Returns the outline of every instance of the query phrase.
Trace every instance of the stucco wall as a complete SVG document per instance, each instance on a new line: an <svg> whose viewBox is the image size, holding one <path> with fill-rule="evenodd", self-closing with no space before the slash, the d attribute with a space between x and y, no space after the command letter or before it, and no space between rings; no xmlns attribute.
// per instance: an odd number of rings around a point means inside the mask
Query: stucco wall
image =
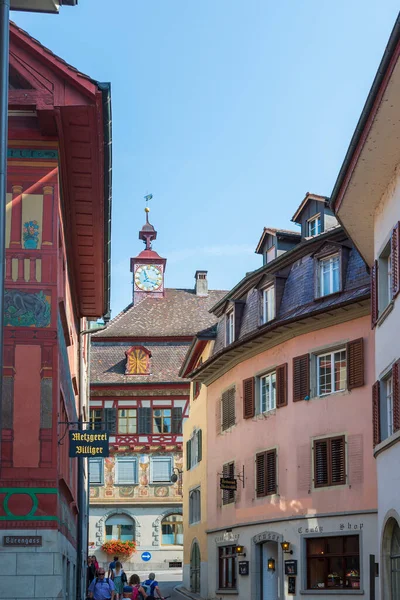
<svg viewBox="0 0 400 600"><path fill-rule="evenodd" d="M369 316L300 336L251 358L235 367L208 388L207 412L208 416L208 529L227 527L233 524L305 514L376 509L377 499L375 467L372 450L371 385L374 379L374 345ZM292 361L293 357L359 338L364 338L365 386L356 389L296 403L292 399ZM247 420L243 420L242 381L247 378L286 362L288 363L288 405L273 412L266 417L262 415ZM312 490L311 446L312 437L346 434L347 472L347 485ZM277 447L278 463L278 494L262 498L255 496L255 453ZM234 460L237 473L245 470L245 488L238 480L238 490L235 503L222 506L218 483L223 464ZM216 436L216 412L222 393L234 383L236 386L236 425L226 432Z"/></svg>

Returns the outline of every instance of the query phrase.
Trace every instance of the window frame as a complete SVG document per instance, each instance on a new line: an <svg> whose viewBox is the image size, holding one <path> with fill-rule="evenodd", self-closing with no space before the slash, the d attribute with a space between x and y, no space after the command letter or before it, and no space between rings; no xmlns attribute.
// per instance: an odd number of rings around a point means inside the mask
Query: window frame
<svg viewBox="0 0 400 600"><path fill-rule="evenodd" d="M313 473L313 488L317 489L341 486L347 485L348 475L348 466L349 468L347 453L347 442L345 434L340 435L314 438L312 441L312 459ZM340 440L339 439L343 441L343 479L337 482L333 481L332 472L333 474L332 461L332 441ZM327 450L327 483L317 483L317 457L316 444L321 442L327 442L328 445Z"/></svg>
<svg viewBox="0 0 400 600"><path fill-rule="evenodd" d="M151 409L151 428L153 435L159 435L172 434L173 424L172 426L173 416L172 406L168 407L156 407L152 406ZM169 431L164 431L165 427L164 421L169 418L170 423L170 427ZM155 419L161 419L161 431L156 429ZM170 413L169 417L164 415L164 411L169 411ZM156 411L160 411L161 415L156 417L155 414Z"/></svg>
<svg viewBox="0 0 400 600"><path fill-rule="evenodd" d="M322 228L322 224L321 213L319 213L307 220L307 237L315 237L321 234ZM311 230L311 224L314 224L312 223L316 223L318 224L316 228L316 233L312 234L310 228Z"/></svg>
<svg viewBox="0 0 400 600"><path fill-rule="evenodd" d="M316 364L315 366L316 370L316 389L317 397L325 397L334 394L346 391L347 390L348 372L348 364L347 349L346 345L345 345L315 354ZM332 391L321 393L320 370L320 358L331 355L331 390ZM345 352L345 370L344 387L339 389L332 389L332 388L335 383L335 354L341 352Z"/></svg>
<svg viewBox="0 0 400 600"><path fill-rule="evenodd" d="M201 522L201 486L197 486L189 491L189 503L188 501L189 509L189 516L188 521L189 525L193 525L197 524Z"/></svg>
<svg viewBox="0 0 400 600"><path fill-rule="evenodd" d="M92 457L90 458L89 459L89 465L88 463L89 471L89 485L92 486L100 486L104 485L104 459L100 457ZM100 481L98 482L94 482L91 480L90 465L93 462L100 463Z"/></svg>
<svg viewBox="0 0 400 600"><path fill-rule="evenodd" d="M235 332L235 325L234 310L233 308L226 313L225 334L225 344L226 346L231 344L234 340Z"/></svg>
<svg viewBox="0 0 400 600"><path fill-rule="evenodd" d="M126 513L115 513L110 515L109 515L104 524L104 537L105 541L110 541L112 540L107 540L107 535L106 531L107 525L107 520L112 517L114 517L118 514L119 514L123 515L131 519L133 527L133 533L131 542L132 541L136 541L136 523L134 518L130 515ZM117 525L118 529L118 538L116 539L121 539L121 526L124 524L119 524ZM110 539L114 539L116 538L112 538Z"/></svg>
<svg viewBox="0 0 400 600"><path fill-rule="evenodd" d="M305 558L304 565L302 572L302 588L300 593L320 592L329 595L346 593L363 594L362 584L363 580L363 555L362 532L355 533L354 531L348 532L340 531L338 532L331 532L323 534L305 534L301 536L301 543L303 554ZM358 537L358 555L352 552L339 554L337 553L326 553L324 549L323 558L328 560L337 556L342 556L342 558L358 556L359 566L359 588L334 587L314 588L309 587L309 559L318 558L322 558L321 554L309 555L308 550L309 541L320 539L328 540L332 538L343 538L343 541L350 537ZM329 573L329 567L324 572ZM326 576L324 584L328 581Z"/></svg>
<svg viewBox="0 0 400 600"><path fill-rule="evenodd" d="M170 466L170 477L173 472L173 457L169 456L150 456L150 485L172 485L171 479L165 480L154 480L154 467L153 465L155 461L169 462Z"/></svg>
<svg viewBox="0 0 400 600"><path fill-rule="evenodd" d="M103 408L102 408L95 407L90 409L89 418L90 423L91 427L90 428L95 431L103 430L104 428L104 421ZM100 413L100 414L96 416L95 413Z"/></svg>
<svg viewBox="0 0 400 600"><path fill-rule="evenodd" d="M177 534L184 536L183 523L183 515L179 513L175 513L171 512L163 516L161 520L160 526L161 530L161 535L160 546L166 547L179 546L183 546L183 539L182 544L176 543ZM163 536L162 527L165 520L169 517L180 517L180 520L174 521L171 522L171 526L174 531L173 534L175 543L171 544L164 544L162 540L163 540ZM181 525L181 535L175 530L177 525Z"/></svg>
<svg viewBox="0 0 400 600"><path fill-rule="evenodd" d="M237 560L236 547L233 545L227 545L225 546L218 546L218 582L219 590L237 590ZM223 567L225 561L232 560L232 584L228 586L228 578L226 575L228 574L228 570L225 565L225 567ZM229 553L225 552L230 549Z"/></svg>
<svg viewBox="0 0 400 600"><path fill-rule="evenodd" d="M270 322L276 318L276 302L275 285L273 284L262 289L262 325ZM270 305L272 307L270 310ZM271 296L271 298L268 297Z"/></svg>
<svg viewBox="0 0 400 600"><path fill-rule="evenodd" d="M378 257L378 282L377 280L378 288L378 318L382 315L393 300L393 274L392 251L391 238L385 245Z"/></svg>
<svg viewBox="0 0 400 600"><path fill-rule="evenodd" d="M257 377L257 387L258 400L257 404L258 414L266 414L276 410L277 406L277 375L276 370L272 370L258 376ZM271 398L271 391L274 390L274 406L268 406L266 402L266 409L262 411L262 397L263 393L262 389L263 385L263 380L269 378L269 387L270 391L269 395ZM273 388L272 381L272 376L275 376L275 388Z"/></svg>
<svg viewBox="0 0 400 600"><path fill-rule="evenodd" d="M118 435L134 435L138 434L138 412L137 407L129 407L127 408L118 408L117 421L117 429ZM130 419L134 419L136 425L135 427L135 431L133 432L129 432L131 431L124 432L120 431L120 419L126 419L127 421L127 429L129 429L129 423ZM131 411L135 411L135 416L133 417L128 415L125 417L121 417L120 414L123 410L127 412Z"/></svg>
<svg viewBox="0 0 400 600"><path fill-rule="evenodd" d="M318 257L317 262L317 272L318 292L317 294L318 298L324 298L333 294L338 293L342 290L342 262L341 251L336 251L338 252L331 253L325 256ZM333 285L334 281L333 274L334 270L332 267L330 270L330 274L329 278L330 282L330 288L327 293L323 288L323 265L331 261L333 265L333 260L337 260L338 266L338 289L333 289Z"/></svg>
<svg viewBox="0 0 400 600"><path fill-rule="evenodd" d="M132 485L138 485L138 461L137 457L133 456L126 457L124 456L116 456L115 463L115 485L121 486ZM125 463L132 462L134 463L134 481L128 482L119 482L119 464L126 462Z"/></svg>

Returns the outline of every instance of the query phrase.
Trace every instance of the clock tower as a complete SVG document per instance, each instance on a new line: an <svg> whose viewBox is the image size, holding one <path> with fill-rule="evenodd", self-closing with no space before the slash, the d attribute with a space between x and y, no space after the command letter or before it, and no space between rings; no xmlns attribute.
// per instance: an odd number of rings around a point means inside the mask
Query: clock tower
<svg viewBox="0 0 400 600"><path fill-rule="evenodd" d="M130 261L130 269L133 274L133 302L135 306L146 297L163 298L165 294L164 289L164 275L166 263L166 259L159 256L152 248L152 242L157 236L157 232L149 221L149 215L150 209L146 206L145 210L146 216L146 222L139 232L139 238L145 243L145 249Z"/></svg>

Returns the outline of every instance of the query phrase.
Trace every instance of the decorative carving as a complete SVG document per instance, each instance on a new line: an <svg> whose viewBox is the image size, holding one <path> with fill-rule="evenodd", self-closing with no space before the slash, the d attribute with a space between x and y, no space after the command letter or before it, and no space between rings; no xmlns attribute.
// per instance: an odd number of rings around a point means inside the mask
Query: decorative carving
<svg viewBox="0 0 400 600"><path fill-rule="evenodd" d="M125 352L127 358L125 374L128 375L138 375L149 374L150 370L150 364L151 352L142 346L134 346Z"/></svg>

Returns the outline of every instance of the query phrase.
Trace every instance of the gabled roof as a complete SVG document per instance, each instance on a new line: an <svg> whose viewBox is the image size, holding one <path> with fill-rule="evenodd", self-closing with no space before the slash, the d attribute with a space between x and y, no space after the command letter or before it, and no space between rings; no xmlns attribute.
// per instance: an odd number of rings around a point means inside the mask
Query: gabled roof
<svg viewBox="0 0 400 600"><path fill-rule="evenodd" d="M164 298L155 298L147 297L136 306L132 304L127 307L116 317L111 321L106 329L92 336L93 340L111 338L183 337L192 337L200 330L210 327L216 322L216 317L209 312L212 306L228 293L220 290L210 290L207 296L197 296L194 290L184 289L170 289L166 288Z"/></svg>
<svg viewBox="0 0 400 600"><path fill-rule="evenodd" d="M293 222L297 223L300 216L306 205L309 201L310 200L314 200L322 202L326 204L327 205L329 205L329 199L328 197L310 193L311 192L307 192L304 198L299 207L293 216L291 220Z"/></svg>
<svg viewBox="0 0 400 600"><path fill-rule="evenodd" d="M204 349L209 341L215 340L217 336L217 323L205 330L198 332L186 354L185 358L180 369L179 374L181 378L187 377L194 367Z"/></svg>
<svg viewBox="0 0 400 600"><path fill-rule="evenodd" d="M299 232L289 230L264 227L263 232L256 248L255 253L262 254L262 248L264 244L266 236L269 235L286 238L298 240L300 241L301 237L301 233Z"/></svg>
<svg viewBox="0 0 400 600"><path fill-rule="evenodd" d="M40 133L47 138L59 139L59 168L62 204L67 251L71 273L73 299L81 316L92 317L102 316L109 311L110 291L111 166L111 97L109 84L97 82L79 71L54 54L14 23L10 23L10 50L9 59L11 78L9 90L9 108L13 111L32 111L36 116ZM9 137L13 133L10 126Z"/></svg>

